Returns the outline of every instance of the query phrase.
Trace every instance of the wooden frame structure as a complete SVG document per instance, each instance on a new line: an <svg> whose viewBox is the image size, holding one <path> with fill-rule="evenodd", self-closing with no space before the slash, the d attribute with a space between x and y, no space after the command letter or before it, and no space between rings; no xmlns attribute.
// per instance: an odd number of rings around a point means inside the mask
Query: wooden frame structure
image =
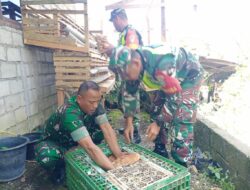
<svg viewBox="0 0 250 190"><path fill-rule="evenodd" d="M82 82L88 80L94 81L100 85L102 93L107 93L112 88L115 81L114 77L112 77L108 69L108 62L107 58L101 55L98 51L91 48L89 52L85 52L61 51L62 50L55 51L53 57L56 75L56 87L57 91L58 105L62 105L64 102L65 96L70 95L74 92L76 92Z"/></svg>
<svg viewBox="0 0 250 190"><path fill-rule="evenodd" d="M89 52L89 42L88 21L87 4L87 0L21 0L21 6L24 41L24 44L26 44L55 49L72 50L70 51ZM84 25L82 26L78 25L76 22L80 20ZM80 19L81 16L84 19Z"/></svg>

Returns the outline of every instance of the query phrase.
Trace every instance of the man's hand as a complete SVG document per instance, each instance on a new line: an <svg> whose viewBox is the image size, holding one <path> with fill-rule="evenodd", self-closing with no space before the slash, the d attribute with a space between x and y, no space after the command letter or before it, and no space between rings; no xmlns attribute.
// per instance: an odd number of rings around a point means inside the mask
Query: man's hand
<svg viewBox="0 0 250 190"><path fill-rule="evenodd" d="M96 42L97 40L97 44L98 50L102 53L103 53L109 56L110 58L113 49L114 47L113 45L109 43L106 36L101 35L97 35L96 37L95 35Z"/></svg>
<svg viewBox="0 0 250 190"><path fill-rule="evenodd" d="M133 141L134 128L133 125L130 125L126 127L124 131L124 134L125 140L128 144L132 143L130 142Z"/></svg>
<svg viewBox="0 0 250 190"><path fill-rule="evenodd" d="M151 141L154 141L157 136L158 135L160 131L160 127L154 122L150 124L147 129L146 134L147 138Z"/></svg>

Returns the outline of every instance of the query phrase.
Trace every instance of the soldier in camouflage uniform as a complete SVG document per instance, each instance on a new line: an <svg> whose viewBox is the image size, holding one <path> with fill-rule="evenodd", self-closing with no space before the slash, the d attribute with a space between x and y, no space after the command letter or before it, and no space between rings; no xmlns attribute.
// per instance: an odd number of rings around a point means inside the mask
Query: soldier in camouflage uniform
<svg viewBox="0 0 250 190"><path fill-rule="evenodd" d="M101 96L99 86L95 83L91 81L87 81L81 85L76 96L72 96L68 101L68 102L58 108L45 123L45 129L44 133L47 139L36 145L35 149L36 159L40 165L52 173L52 178L55 183L62 183L64 176L64 155L66 151L75 146L79 145L84 148L91 158L101 167L107 170L113 168L113 165L96 144L98 144L104 139L105 139L114 155L118 157L123 154L120 149L114 132L108 121L107 117L101 103L100 104Z"/></svg>
<svg viewBox="0 0 250 190"><path fill-rule="evenodd" d="M115 26L116 31L120 32L118 43L118 45L124 46L128 47L132 49L136 49L143 44L141 36L139 32L130 25L128 23L127 16L125 10L120 8L116 8L118 9L114 9L111 13L110 21L113 22L114 28ZM110 92L111 96L110 97L117 99L116 101L123 112L126 119L126 126L131 125L133 125L134 129L133 136L133 142L137 143L141 143L141 138L138 130L139 130L140 121L139 116L138 114L130 115L128 115L128 114L124 108L124 104L126 103L126 94L125 94L127 86L135 86L140 84L139 80L135 81L123 81L119 75L119 74L115 72L116 78L116 82L114 88L114 90ZM135 90L136 91L130 91L131 95L132 94L138 98L140 97L139 91ZM140 107L140 103L138 100L137 106L136 104L138 110ZM126 134L127 130L125 129L124 133ZM123 128L120 130L123 131Z"/></svg>
<svg viewBox="0 0 250 190"><path fill-rule="evenodd" d="M178 48L162 46L154 49L144 47L137 50L132 50L128 48L120 46L121 47L114 48L110 57L110 67L118 72L125 80L136 80L140 79L142 87L152 92L151 95L153 101L150 112L151 118L153 122L147 128L147 138L155 142L155 150L158 154L165 155L164 151L166 142L166 130L169 130L172 138L172 148L171 153L176 162L186 166L186 165L192 158L193 134L193 124L195 121L199 90L203 77L203 70L198 60L193 55L182 48ZM128 98L124 105L125 112L131 115L139 111L136 106L139 100L137 96L133 96L130 92L130 87L134 91L135 86L127 86L125 94Z"/></svg>

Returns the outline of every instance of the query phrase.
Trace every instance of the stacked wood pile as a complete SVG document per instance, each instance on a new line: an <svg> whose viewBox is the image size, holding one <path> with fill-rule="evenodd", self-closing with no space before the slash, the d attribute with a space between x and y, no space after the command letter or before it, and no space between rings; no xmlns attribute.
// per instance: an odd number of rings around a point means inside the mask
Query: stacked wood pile
<svg viewBox="0 0 250 190"><path fill-rule="evenodd" d="M82 82L86 80L92 80L100 84L102 91L106 92L111 89L114 83L114 80L108 70L108 61L106 57L102 56L97 46L96 38L89 34L88 23L87 0L21 0L21 5L24 43L26 44L49 48L54 49L54 61L56 76L56 84L58 100L58 104L60 105L64 102L65 94L76 91Z"/></svg>
<svg viewBox="0 0 250 190"><path fill-rule="evenodd" d="M98 51L94 49L90 49L90 51L86 53L82 52L75 52L63 51L59 50L54 52L54 56L53 56L56 74L56 86L58 94L58 104L62 104L66 93L66 95L76 91L82 82L86 80L91 80L97 82L100 86L103 93L108 92L112 87L114 83L114 79L111 75L108 69L108 65L106 57L100 55Z"/></svg>

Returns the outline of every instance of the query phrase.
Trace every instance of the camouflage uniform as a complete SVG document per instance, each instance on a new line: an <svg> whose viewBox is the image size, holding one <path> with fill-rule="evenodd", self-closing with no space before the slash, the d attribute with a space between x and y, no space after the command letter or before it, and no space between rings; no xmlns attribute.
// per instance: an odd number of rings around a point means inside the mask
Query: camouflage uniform
<svg viewBox="0 0 250 190"><path fill-rule="evenodd" d="M74 146L76 146L78 141L83 138L89 136L91 137L94 143L98 144L102 141L104 137L102 132L99 126L104 123L108 122L107 117L103 108L101 104L99 104L97 109L93 115L88 115L81 110L76 100L76 96L72 96L68 101L68 102L58 108L54 114L52 114L45 124L45 129L44 134L46 137L46 139L40 143L36 145L35 149L36 159L43 167L49 170L53 170L56 164L59 160L63 160L64 154L65 152Z"/></svg>
<svg viewBox="0 0 250 190"><path fill-rule="evenodd" d="M142 81L141 86L150 91L151 91L152 103L150 110L151 119L157 123L161 128L160 132L154 143L161 143L166 144L166 130L170 130L173 141L172 151L171 152L174 159L180 163L185 163L190 160L192 155L193 135L193 124L195 120L199 89L203 76L203 70L198 60L191 54L182 48L178 48L162 46L154 49L144 47L137 51L142 58L143 70L139 79ZM117 72L123 73L126 65L130 63L130 52L129 48L119 47L114 50L110 60L110 67L117 70ZM157 75L157 71L163 72L176 78L181 83L182 91L173 95L169 95L160 90L164 85ZM132 115L138 112L134 105L138 98L130 94L130 99L128 101L125 105L127 107L124 109Z"/></svg>
<svg viewBox="0 0 250 190"><path fill-rule="evenodd" d="M122 80L120 75L116 71L111 68L111 70L115 73L116 79L115 86L114 84L114 88L115 89L110 92L112 98L117 100L114 101L117 102L119 107L124 114L124 118L131 116L133 116L133 125L136 131L138 131L140 123L139 115L135 114L131 115L129 111L128 113L126 108L125 110L125 104L130 103L130 95L137 98L138 102L137 100L135 104L129 104L135 109L139 110L140 108L140 100L139 102L140 95L138 90L137 89L140 83L140 81L124 81ZM131 25L129 25L120 33L118 43L119 46L124 46L128 47L132 49L136 49L143 44L141 37L141 36L138 31L134 29ZM131 86L135 86L135 88L131 88ZM131 38L131 40L129 39L127 38Z"/></svg>

